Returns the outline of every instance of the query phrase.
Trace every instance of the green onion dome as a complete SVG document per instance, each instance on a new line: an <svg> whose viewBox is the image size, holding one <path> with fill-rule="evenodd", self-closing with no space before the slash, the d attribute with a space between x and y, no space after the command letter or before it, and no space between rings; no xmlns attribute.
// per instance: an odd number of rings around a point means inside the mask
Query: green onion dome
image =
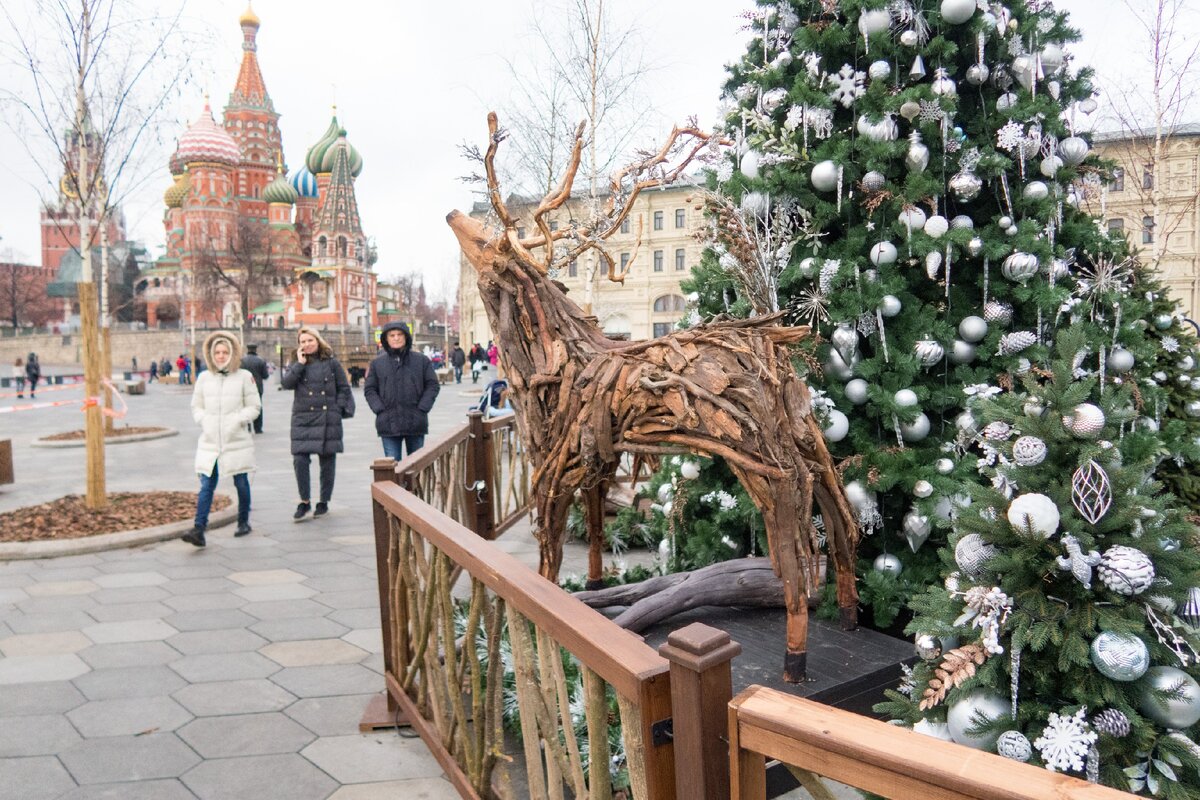
<svg viewBox="0 0 1200 800"><path fill-rule="evenodd" d="M305 165L311 173L315 175L321 172L321 165L326 151L330 150L337 141L339 133L341 129L335 113L332 119L330 125L320 139L308 151L305 158Z"/></svg>
<svg viewBox="0 0 1200 800"><path fill-rule="evenodd" d="M263 189L262 197L266 202L294 205L299 195L289 182L283 172L279 168L276 178Z"/></svg>

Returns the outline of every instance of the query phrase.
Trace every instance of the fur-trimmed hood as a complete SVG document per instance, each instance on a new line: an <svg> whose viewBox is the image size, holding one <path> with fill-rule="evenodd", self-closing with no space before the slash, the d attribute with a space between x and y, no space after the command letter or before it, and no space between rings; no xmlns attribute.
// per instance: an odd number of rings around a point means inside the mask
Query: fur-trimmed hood
<svg viewBox="0 0 1200 800"><path fill-rule="evenodd" d="M242 347L239 339L234 332L221 330L211 333L205 340L202 347L203 357L207 368L216 372L234 373L240 368L242 353ZM212 356L212 349L219 341L224 341L229 345L231 353L230 359L225 369L218 369L215 361Z"/></svg>

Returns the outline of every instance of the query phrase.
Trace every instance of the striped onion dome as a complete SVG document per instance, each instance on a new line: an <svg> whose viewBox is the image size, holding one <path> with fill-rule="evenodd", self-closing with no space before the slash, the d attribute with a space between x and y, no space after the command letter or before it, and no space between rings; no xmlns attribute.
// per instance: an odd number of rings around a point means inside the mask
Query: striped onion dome
<svg viewBox="0 0 1200 800"><path fill-rule="evenodd" d="M334 143L325 150L321 159L320 172L331 172L338 147L346 147L351 176L357 178L363 169L363 160L361 154L347 141L345 129L339 129L338 136Z"/></svg>
<svg viewBox="0 0 1200 800"><path fill-rule="evenodd" d="M179 140L178 157L185 164L200 162L212 162L236 166L241 160L241 153L237 144L224 128L216 124L207 101L203 113L188 129Z"/></svg>
<svg viewBox="0 0 1200 800"><path fill-rule="evenodd" d="M291 185L295 190L300 198L316 198L318 195L318 186L314 175L310 172L306 166L302 166L290 178Z"/></svg>
<svg viewBox="0 0 1200 800"><path fill-rule="evenodd" d="M304 164L313 175L318 174L322 171L321 166L325 154L336 142L341 129L335 113L329 126L318 141L310 148L306 155Z"/></svg>
<svg viewBox="0 0 1200 800"><path fill-rule="evenodd" d="M175 177L175 183L164 192L164 202L168 208L181 208L191 187L189 174L185 171L183 171Z"/></svg>
<svg viewBox="0 0 1200 800"><path fill-rule="evenodd" d="M264 188L262 198L268 203L294 205L298 197L298 192L287 179L279 167L275 179Z"/></svg>

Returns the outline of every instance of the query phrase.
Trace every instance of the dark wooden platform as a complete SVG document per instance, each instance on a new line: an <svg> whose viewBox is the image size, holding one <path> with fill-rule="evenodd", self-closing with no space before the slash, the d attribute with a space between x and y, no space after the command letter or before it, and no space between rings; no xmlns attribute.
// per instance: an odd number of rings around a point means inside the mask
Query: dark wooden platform
<svg viewBox="0 0 1200 800"><path fill-rule="evenodd" d="M843 632L836 623L810 616L807 665L809 680L802 684L789 684L782 680L786 617L783 609L752 609L705 607L677 615L644 632L647 643L656 648L665 641L669 632L693 622L700 622L727 631L742 647L742 653L732 663L733 694L753 684L762 685L865 715L872 715L871 706L883 698L883 690L898 685L901 663L916 661L912 644L866 628Z"/></svg>

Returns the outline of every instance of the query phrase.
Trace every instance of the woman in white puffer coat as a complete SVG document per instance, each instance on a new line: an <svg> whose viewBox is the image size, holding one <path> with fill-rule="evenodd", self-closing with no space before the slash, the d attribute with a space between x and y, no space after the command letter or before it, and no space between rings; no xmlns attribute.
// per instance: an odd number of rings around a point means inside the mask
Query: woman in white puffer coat
<svg viewBox="0 0 1200 800"><path fill-rule="evenodd" d="M205 532L214 492L220 472L233 476L238 499L238 521L235 537L249 534L250 492L248 473L255 469L254 442L247 426L257 418L261 408L261 402L252 374L240 368L241 347L235 333L219 331L208 336L203 345L203 355L208 368L196 378L191 405L194 419L201 428L195 459L195 467L201 481L193 530L181 538L197 547L205 547Z"/></svg>

